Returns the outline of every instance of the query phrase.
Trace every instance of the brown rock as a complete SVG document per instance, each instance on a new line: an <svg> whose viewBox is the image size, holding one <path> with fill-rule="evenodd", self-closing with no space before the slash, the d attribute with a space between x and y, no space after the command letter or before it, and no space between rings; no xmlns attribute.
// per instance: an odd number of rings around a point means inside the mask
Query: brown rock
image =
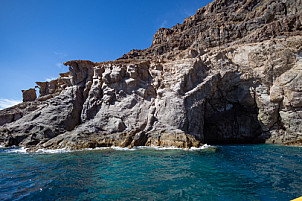
<svg viewBox="0 0 302 201"><path fill-rule="evenodd" d="M36 90L33 88L26 90L22 90L23 96L23 102L33 101L36 100L37 96L36 95Z"/></svg>

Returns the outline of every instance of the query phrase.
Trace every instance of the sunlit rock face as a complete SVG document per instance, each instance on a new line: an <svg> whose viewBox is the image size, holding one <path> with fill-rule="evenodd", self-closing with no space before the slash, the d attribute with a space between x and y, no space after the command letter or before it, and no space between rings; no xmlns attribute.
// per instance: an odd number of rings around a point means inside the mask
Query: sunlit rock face
<svg viewBox="0 0 302 201"><path fill-rule="evenodd" d="M217 0L198 10L197 13L171 29L161 29L155 34L152 46L144 50L133 50L116 61L94 63L90 61L80 60L69 61L63 64L69 67L69 72L61 74L58 79L48 82L37 82L40 97L35 97L34 89L24 91L24 102L0 112L0 144L7 146L16 145L30 147L32 151L41 148L51 149L62 148L76 149L115 146L127 147L140 146L154 146L187 148L199 146L203 143L271 143L294 144L302 142L302 30L301 1L258 1L254 0L244 1Z"/></svg>

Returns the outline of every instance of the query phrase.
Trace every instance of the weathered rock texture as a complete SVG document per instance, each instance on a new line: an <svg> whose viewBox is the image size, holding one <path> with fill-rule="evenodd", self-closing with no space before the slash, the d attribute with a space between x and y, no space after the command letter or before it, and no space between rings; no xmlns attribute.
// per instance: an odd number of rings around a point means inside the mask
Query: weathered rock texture
<svg viewBox="0 0 302 201"><path fill-rule="evenodd" d="M186 148L199 146L203 143L276 143L289 144L302 142L302 29L302 0L265 1L252 0L217 0L205 7L198 10L196 14L171 29L161 29L155 34L152 46L144 50L133 50L116 61L97 63L81 60L69 61L63 64L69 67L69 72L50 82L37 82L40 93L38 100L26 99L22 104L0 111L0 143L6 146L16 145L29 147L33 149L44 148L50 149L61 148L75 149L114 146L128 147L139 146L172 146Z"/></svg>
<svg viewBox="0 0 302 201"><path fill-rule="evenodd" d="M36 100L37 96L36 97L36 92L34 88L33 88L26 90L22 90L23 98L23 102L32 101Z"/></svg>

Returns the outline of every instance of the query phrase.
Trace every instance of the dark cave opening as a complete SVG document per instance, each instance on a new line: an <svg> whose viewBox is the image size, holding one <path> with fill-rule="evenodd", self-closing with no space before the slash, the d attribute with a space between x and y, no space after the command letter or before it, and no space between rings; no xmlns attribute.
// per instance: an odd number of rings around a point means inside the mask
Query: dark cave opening
<svg viewBox="0 0 302 201"><path fill-rule="evenodd" d="M204 125L204 143L209 144L250 144L263 143L263 141L258 137L263 133L259 122L257 118L258 114L258 109L255 105L247 107L242 105L238 103L232 103L228 104L228 108L224 111L207 114L205 114Z"/></svg>
<svg viewBox="0 0 302 201"><path fill-rule="evenodd" d="M230 73L229 75L222 78L216 86L217 88L211 97L206 99L204 107L203 137L203 142L209 144L248 144L265 143L261 137L263 131L260 123L258 119L259 110L257 106L255 94L255 87L253 84L252 80L244 81L240 79L240 74L234 73Z"/></svg>

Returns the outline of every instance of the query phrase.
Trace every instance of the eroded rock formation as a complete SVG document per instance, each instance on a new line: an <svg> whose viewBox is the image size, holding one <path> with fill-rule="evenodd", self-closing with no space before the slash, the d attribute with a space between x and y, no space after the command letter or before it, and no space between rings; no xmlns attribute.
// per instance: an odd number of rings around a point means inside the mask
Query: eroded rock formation
<svg viewBox="0 0 302 201"><path fill-rule="evenodd" d="M114 146L128 147L139 146L172 146L188 148L206 143L272 143L293 144L302 142L302 52L301 1L217 0L207 6L198 10L196 14L171 29L161 29L155 34L152 46L144 50L133 50L116 61L96 63L82 60L69 61L63 64L69 67L69 72L50 82L36 82L41 93L37 100L30 100L0 112L0 143L6 146L16 145L30 147L34 150L40 148L54 149L59 148L75 149Z"/></svg>
<svg viewBox="0 0 302 201"><path fill-rule="evenodd" d="M31 101L35 101L37 97L36 92L37 91L33 88L26 90L22 90L23 98L23 102Z"/></svg>

